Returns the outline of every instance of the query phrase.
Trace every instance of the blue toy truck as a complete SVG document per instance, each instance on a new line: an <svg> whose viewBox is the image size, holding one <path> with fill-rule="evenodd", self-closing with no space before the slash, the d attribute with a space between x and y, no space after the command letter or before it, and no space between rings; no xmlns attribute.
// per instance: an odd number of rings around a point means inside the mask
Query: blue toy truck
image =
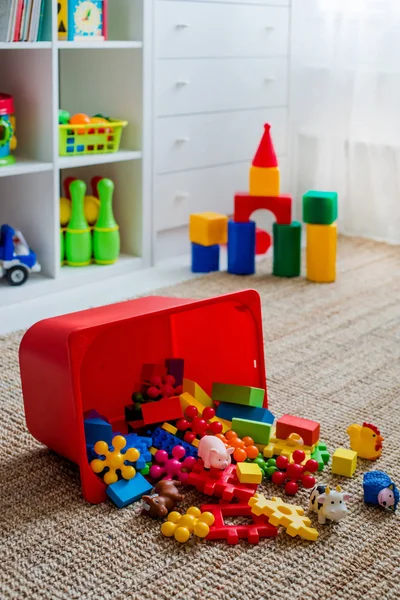
<svg viewBox="0 0 400 600"><path fill-rule="evenodd" d="M15 230L10 226L5 224L0 227L0 277L5 277L11 286L17 286L22 285L28 278L30 272L40 272L41 268L40 264L37 262L36 255L28 245L23 235L20 231Z"/></svg>

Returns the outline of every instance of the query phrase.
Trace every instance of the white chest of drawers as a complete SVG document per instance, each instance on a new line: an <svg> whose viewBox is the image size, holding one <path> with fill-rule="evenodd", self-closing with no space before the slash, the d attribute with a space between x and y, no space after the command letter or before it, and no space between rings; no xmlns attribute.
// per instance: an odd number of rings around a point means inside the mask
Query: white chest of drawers
<svg viewBox="0 0 400 600"><path fill-rule="evenodd" d="M289 0L155 0L154 17L154 49L155 53L154 90L155 123L154 127L153 204L155 243L155 259L188 251L187 226L190 213L206 210L232 213L234 191L247 188L248 167L262 133L264 122L271 122L275 146L279 157L284 160L287 150L289 37Z"/></svg>

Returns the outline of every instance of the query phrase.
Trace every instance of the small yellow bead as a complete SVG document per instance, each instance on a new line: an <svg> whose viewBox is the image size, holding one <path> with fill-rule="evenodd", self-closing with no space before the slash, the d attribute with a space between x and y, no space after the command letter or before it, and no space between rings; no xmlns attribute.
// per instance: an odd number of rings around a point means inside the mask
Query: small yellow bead
<svg viewBox="0 0 400 600"><path fill-rule="evenodd" d="M186 527L177 527L175 531L174 536L177 541L181 543L184 543L188 541L190 537L190 532L188 528Z"/></svg>
<svg viewBox="0 0 400 600"><path fill-rule="evenodd" d="M196 519L200 517L201 513L201 511L198 507L192 506L186 512L186 514L194 516Z"/></svg>
<svg viewBox="0 0 400 600"><path fill-rule="evenodd" d="M162 524L161 528L161 532L164 536L168 537L172 537L174 534L176 527L174 523L170 521L167 521Z"/></svg>
<svg viewBox="0 0 400 600"><path fill-rule="evenodd" d="M183 527L189 529L190 532L193 532L197 519L192 515L188 514L185 514L181 519L179 522L179 527Z"/></svg>
<svg viewBox="0 0 400 600"><path fill-rule="evenodd" d="M182 515L178 512L177 511L173 511L169 513L168 517L168 521L173 522L171 523L176 523L180 520Z"/></svg>
<svg viewBox="0 0 400 600"><path fill-rule="evenodd" d="M196 524L194 530L194 534L200 538L204 538L208 535L209 531L209 526L204 522L199 520Z"/></svg>
<svg viewBox="0 0 400 600"><path fill-rule="evenodd" d="M210 526L214 524L215 519L214 515L210 512L203 512L200 517L198 521L203 522Z"/></svg>

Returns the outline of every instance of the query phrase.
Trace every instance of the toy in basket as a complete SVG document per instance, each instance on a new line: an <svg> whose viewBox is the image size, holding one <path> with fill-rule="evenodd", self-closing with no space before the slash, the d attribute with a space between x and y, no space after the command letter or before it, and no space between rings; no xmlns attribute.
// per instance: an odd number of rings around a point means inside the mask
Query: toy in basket
<svg viewBox="0 0 400 600"><path fill-rule="evenodd" d="M112 153L118 151L123 127L127 126L127 121L123 121L104 117L103 115L96 115L92 117L82 113L70 117L66 111L59 110L59 156L72 156L94 154Z"/></svg>

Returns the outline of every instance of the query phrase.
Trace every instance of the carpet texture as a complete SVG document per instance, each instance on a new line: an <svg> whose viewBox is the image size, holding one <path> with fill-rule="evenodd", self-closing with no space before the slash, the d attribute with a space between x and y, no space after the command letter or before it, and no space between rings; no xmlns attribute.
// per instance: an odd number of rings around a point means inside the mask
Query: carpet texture
<svg viewBox="0 0 400 600"><path fill-rule="evenodd" d="M347 425L367 421L377 424L385 438L383 456L376 464L359 460L356 474L352 480L332 476L328 468L318 478L320 482L341 483L353 496L348 517L338 524L317 525L321 535L316 543L290 538L282 529L277 539L262 540L257 547L242 541L238 545L194 540L183 546L160 535L160 523L142 516L140 502L120 511L108 503L91 507L81 498L78 468L39 445L27 432L24 421L17 357L21 333L0 338L1 461L0 466L1 598L91 599L190 600L330 599L374 600L400 597L400 517L363 504L362 473L377 468L387 471L400 485L400 369L400 295L399 248L364 240L340 239L337 283L330 285L312 285L302 278L289 280L273 278L269 259L259 262L256 275L249 278L215 274L160 291L162 295L202 298L251 287L257 289L262 297L268 389L271 409L277 416L287 412L321 421L321 438L332 452L338 446L348 447ZM197 505L210 499L190 490L182 508ZM292 501L306 507L308 493L301 491ZM278 493L278 488L269 483L261 488L269 497Z"/></svg>

